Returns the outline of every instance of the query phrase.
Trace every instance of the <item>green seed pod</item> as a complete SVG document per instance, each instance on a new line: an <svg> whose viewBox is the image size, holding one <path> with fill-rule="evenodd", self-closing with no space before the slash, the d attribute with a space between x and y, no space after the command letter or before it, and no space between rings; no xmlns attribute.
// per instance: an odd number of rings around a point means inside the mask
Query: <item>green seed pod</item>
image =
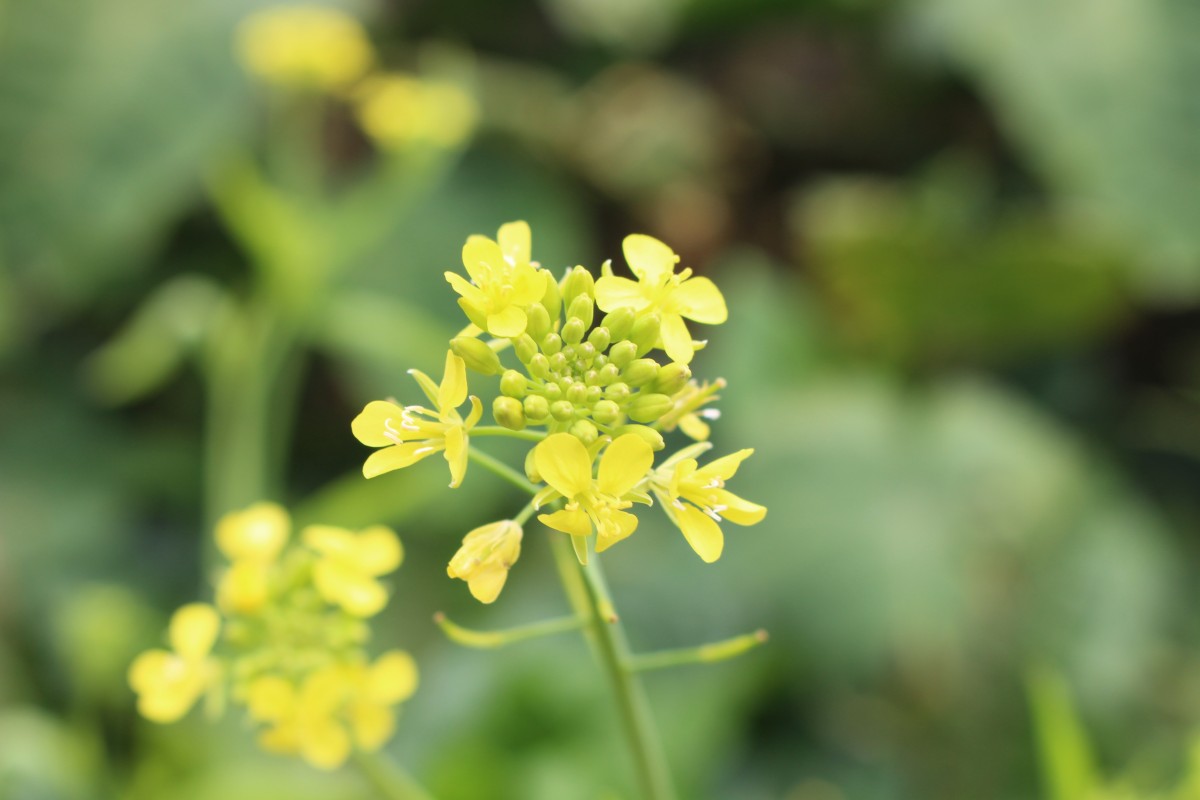
<svg viewBox="0 0 1200 800"><path fill-rule="evenodd" d="M631 341L626 340L619 342L611 347L609 354L610 362L620 368L624 368L628 364L637 356L637 345Z"/></svg>
<svg viewBox="0 0 1200 800"><path fill-rule="evenodd" d="M542 482L542 478L536 467L535 452L536 448L531 447L526 454L524 462L524 470L527 477L531 482L537 484Z"/></svg>
<svg viewBox="0 0 1200 800"><path fill-rule="evenodd" d="M690 368L684 364L673 362L660 368L652 387L654 391L666 394L673 395L685 386L692 375Z"/></svg>
<svg viewBox="0 0 1200 800"><path fill-rule="evenodd" d="M631 391L628 385L622 382L618 382L610 385L604 391L604 397L620 404L631 396Z"/></svg>
<svg viewBox="0 0 1200 800"><path fill-rule="evenodd" d="M580 294L571 301L567 314L568 319L577 319L584 323L585 329L591 327L594 317L594 302L591 296L584 294Z"/></svg>
<svg viewBox="0 0 1200 800"><path fill-rule="evenodd" d="M560 315L562 302L559 284L547 269L539 272L545 277L546 289L540 303L546 310L552 323L558 319Z"/></svg>
<svg viewBox="0 0 1200 800"><path fill-rule="evenodd" d="M550 368L549 359L543 354L539 353L529 360L528 367L529 373L534 377L540 380L544 380L550 375Z"/></svg>
<svg viewBox="0 0 1200 800"><path fill-rule="evenodd" d="M577 437L586 445L590 445L596 441L599 436L599 432L594 424L587 420L579 420L572 425L570 429L570 433Z"/></svg>
<svg viewBox="0 0 1200 800"><path fill-rule="evenodd" d="M518 431L523 429L526 423L523 405L520 401L512 397L501 396L494 399L492 411L493 416L498 424L511 430Z"/></svg>
<svg viewBox="0 0 1200 800"><path fill-rule="evenodd" d="M628 337L636 318L635 312L630 307L620 307L605 315L601 321L601 325L608 329L612 341L619 341Z"/></svg>
<svg viewBox="0 0 1200 800"><path fill-rule="evenodd" d="M500 390L502 394L512 398L522 399L526 395L528 388L526 377L515 370L505 370L500 381Z"/></svg>
<svg viewBox="0 0 1200 800"><path fill-rule="evenodd" d="M450 348L456 355L463 359L467 367L483 375L497 375L503 370L497 353L488 344L477 338L465 336L451 338Z"/></svg>
<svg viewBox="0 0 1200 800"><path fill-rule="evenodd" d="M543 305L536 303L529 307L526 311L528 319L527 323L526 332L535 340L541 340L552 330L552 324L549 313Z"/></svg>
<svg viewBox="0 0 1200 800"><path fill-rule="evenodd" d="M652 428L642 425L631 424L622 426L614 430L612 435L615 437L631 433L639 436L651 446L653 450L661 450L665 446L665 442L661 434Z"/></svg>
<svg viewBox="0 0 1200 800"><path fill-rule="evenodd" d="M583 383L575 382L566 390L565 395L566 400L577 406L585 403L587 394L587 388Z"/></svg>
<svg viewBox="0 0 1200 800"><path fill-rule="evenodd" d="M538 354L538 349L534 339L527 333L523 333L513 341L514 350L520 361L524 364L528 364L534 356Z"/></svg>
<svg viewBox="0 0 1200 800"><path fill-rule="evenodd" d="M634 324L628 338L637 345L637 353L639 357L650 351L657 344L660 334L661 320L658 314L654 313L639 317Z"/></svg>
<svg viewBox="0 0 1200 800"><path fill-rule="evenodd" d="M596 422L607 425L611 424L617 421L621 414L620 408L614 401L602 399L595 404L592 411L592 415Z"/></svg>
<svg viewBox="0 0 1200 800"><path fill-rule="evenodd" d="M550 415L549 405L549 401L544 397L540 395L530 395L524 398L523 404L525 415L528 421L534 424L540 424Z"/></svg>
<svg viewBox="0 0 1200 800"><path fill-rule="evenodd" d="M660 369L658 363L648 358L642 358L630 362L621 373L621 379L632 387L639 387L650 383L656 379Z"/></svg>
<svg viewBox="0 0 1200 800"><path fill-rule="evenodd" d="M562 284L562 301L569 307L576 297L581 296L593 297L594 293L594 279L589 270L581 266L576 266L567 275Z"/></svg>
<svg viewBox="0 0 1200 800"><path fill-rule="evenodd" d="M548 356L552 356L561 351L562 347L562 341L559 335L555 333L549 333L542 339L541 350Z"/></svg>
<svg viewBox="0 0 1200 800"><path fill-rule="evenodd" d="M559 421L565 421L570 419L574 416L575 408L573 404L565 399L553 402L550 406L550 413L553 418Z"/></svg>
<svg viewBox="0 0 1200 800"><path fill-rule="evenodd" d="M551 356L549 360L550 368L553 373L561 373L567 368L567 359L561 351Z"/></svg>
<svg viewBox="0 0 1200 800"><path fill-rule="evenodd" d="M606 350L611 340L609 330L602 326L594 328L589 334L587 341L594 347L598 354Z"/></svg>
<svg viewBox="0 0 1200 800"><path fill-rule="evenodd" d="M598 371L598 385L607 386L617 381L619 377L620 371L616 364L612 363L607 363L600 367Z"/></svg>
<svg viewBox="0 0 1200 800"><path fill-rule="evenodd" d="M647 423L653 422L673 408L674 404L672 398L664 394L652 393L640 393L628 406L626 410L630 418L636 422Z"/></svg>
<svg viewBox="0 0 1200 800"><path fill-rule="evenodd" d="M562 341L572 344L577 344L582 341L586 328L582 320L576 319L570 319L564 325L561 331Z"/></svg>

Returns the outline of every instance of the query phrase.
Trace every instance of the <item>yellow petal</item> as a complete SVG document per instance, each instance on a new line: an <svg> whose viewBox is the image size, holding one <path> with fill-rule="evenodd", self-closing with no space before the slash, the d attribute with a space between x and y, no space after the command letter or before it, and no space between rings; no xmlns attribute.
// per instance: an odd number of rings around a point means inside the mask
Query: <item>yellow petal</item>
<svg viewBox="0 0 1200 800"><path fill-rule="evenodd" d="M650 305L650 301L643 291L642 286L636 282L623 277L608 276L599 278L596 282L594 291L597 307L604 311L612 311L621 307L628 307L635 311L641 311Z"/></svg>
<svg viewBox="0 0 1200 800"><path fill-rule="evenodd" d="M725 301L720 291L710 279L703 277L696 277L685 281L672 292L671 300L677 310L683 316L704 324L720 324L726 322L728 314Z"/></svg>
<svg viewBox="0 0 1200 800"><path fill-rule="evenodd" d="M409 466L417 462L440 449L426 442L405 442L404 444L383 448L372 453L364 463L363 470L364 477L372 478L384 473Z"/></svg>
<svg viewBox="0 0 1200 800"><path fill-rule="evenodd" d="M624 255L632 271L645 282L654 285L662 284L672 273L679 258L667 245L652 237L641 234L632 234L625 238L623 244Z"/></svg>
<svg viewBox="0 0 1200 800"><path fill-rule="evenodd" d="M258 741L261 747L268 752L285 755L289 755L298 752L299 746L299 739L298 732L295 726L290 724L275 725L259 734Z"/></svg>
<svg viewBox="0 0 1200 800"><path fill-rule="evenodd" d="M602 552L614 544L629 536L637 528L638 520L634 514L619 510L610 510L599 529L596 544L596 553Z"/></svg>
<svg viewBox="0 0 1200 800"><path fill-rule="evenodd" d="M376 703L393 704L406 700L415 692L418 684L418 671L415 661L409 653L399 650L393 650L382 654L370 668L367 680L367 694Z"/></svg>
<svg viewBox="0 0 1200 800"><path fill-rule="evenodd" d="M501 566L494 566L473 571L467 580L470 593L478 601L485 604L489 604L495 601L506 583L508 575L508 569Z"/></svg>
<svg viewBox="0 0 1200 800"><path fill-rule="evenodd" d="M289 534L290 522L287 512L281 507L272 503L258 503L238 512L230 513L221 518L216 527L215 536L219 550L230 560L252 560L260 562L273 561L285 544Z"/></svg>
<svg viewBox="0 0 1200 800"><path fill-rule="evenodd" d="M139 714L150 721L165 724L177 721L187 714L198 698L199 692L192 693L180 691L152 691L139 696L137 705Z"/></svg>
<svg viewBox="0 0 1200 800"><path fill-rule="evenodd" d="M439 387L437 402L439 412L456 408L465 401L468 391L465 361L451 351L447 351L443 380Z"/></svg>
<svg viewBox="0 0 1200 800"><path fill-rule="evenodd" d="M306 546L323 555L344 559L350 557L355 547L355 536L350 530L334 526L322 525L309 525L301 532L301 539Z"/></svg>
<svg viewBox="0 0 1200 800"><path fill-rule="evenodd" d="M172 660L178 657L164 650L154 649L139 654L131 664L128 674L128 681L132 689L139 694L156 688L162 681L164 676L168 674L172 665Z"/></svg>
<svg viewBox="0 0 1200 800"><path fill-rule="evenodd" d="M352 422L352 433L361 443L371 447L384 447L414 438L419 434L402 428L401 421L404 410L398 405L384 401L372 401L365 406L363 410Z"/></svg>
<svg viewBox="0 0 1200 800"><path fill-rule="evenodd" d="M716 492L716 503L725 507L718 510L719 515L724 519L739 525L746 526L756 524L765 517L767 510L764 506L748 501L728 491L721 490Z"/></svg>
<svg viewBox="0 0 1200 800"><path fill-rule="evenodd" d="M696 553L707 563L712 563L720 557L723 549L723 534L718 524L712 519L694 506L686 505L682 510L676 509L675 516L679 526L686 539Z"/></svg>
<svg viewBox="0 0 1200 800"><path fill-rule="evenodd" d="M257 721L273 721L280 720L294 713L297 697L295 689L290 682L279 676L270 675L258 678L251 682L246 691L246 706L251 718Z"/></svg>
<svg viewBox="0 0 1200 800"><path fill-rule="evenodd" d="M696 414L686 414L678 421L678 426L681 431L690 438L699 442L707 441L711 432L710 426Z"/></svg>
<svg viewBox="0 0 1200 800"><path fill-rule="evenodd" d="M471 410L463 424L463 428L468 431L476 425L482 416L483 408L481 400L477 397L473 395L470 396Z"/></svg>
<svg viewBox="0 0 1200 800"><path fill-rule="evenodd" d="M500 310L487 316L487 330L494 336L506 338L515 338L524 332L527 324L527 316L523 310L515 305L509 305Z"/></svg>
<svg viewBox="0 0 1200 800"><path fill-rule="evenodd" d="M354 560L357 566L369 575L382 575L392 572L400 566L403 558L403 550L400 540L392 530L385 526L373 526L356 535L353 548Z"/></svg>
<svg viewBox="0 0 1200 800"><path fill-rule="evenodd" d="M689 364L694 354L694 347L692 339L682 318L679 314L665 313L662 316L661 337L664 350L671 359L682 364Z"/></svg>
<svg viewBox="0 0 1200 800"><path fill-rule="evenodd" d="M319 592L328 602L339 606L352 615L365 618L374 615L385 607L387 600L387 593L378 581L360 571L327 559L317 563L313 571L314 583Z"/></svg>
<svg viewBox="0 0 1200 800"><path fill-rule="evenodd" d="M346 761L350 751L350 740L344 728L331 720L325 720L318 723L306 726L300 731L300 752L303 758L314 767L330 770L339 767Z"/></svg>
<svg viewBox="0 0 1200 800"><path fill-rule="evenodd" d="M716 459L696 470L696 477L706 483L715 477L725 482L734 477L741 463L754 453L754 448L745 448L729 455Z"/></svg>
<svg viewBox="0 0 1200 800"><path fill-rule="evenodd" d="M395 730L395 713L385 705L362 702L352 704L349 710L350 723L357 746L367 752L378 751L391 737Z"/></svg>
<svg viewBox="0 0 1200 800"><path fill-rule="evenodd" d="M480 307L486 304L487 296L481 289L469 282L461 276L456 273L447 271L443 274L447 282L451 285L455 292L459 294L463 300L475 306Z"/></svg>
<svg viewBox="0 0 1200 800"><path fill-rule="evenodd" d="M528 265L522 265L515 269L512 276L513 293L511 297L511 302L517 305L526 306L541 300L545 292L545 281L543 275Z"/></svg>
<svg viewBox="0 0 1200 800"><path fill-rule="evenodd" d="M653 463L653 450L647 442L636 434L625 434L613 441L605 450L600 460L597 485L602 493L617 497L623 496L645 477Z"/></svg>
<svg viewBox="0 0 1200 800"><path fill-rule="evenodd" d="M591 520L585 512L580 509L569 510L565 509L546 515L538 515L538 520L548 527L575 536L583 537L589 535L592 530Z"/></svg>
<svg viewBox="0 0 1200 800"><path fill-rule="evenodd" d="M268 566L254 561L239 561L232 564L218 582L216 594L219 607L227 613L244 614L254 614L265 605L269 597L269 581L270 571Z"/></svg>
<svg viewBox="0 0 1200 800"><path fill-rule="evenodd" d="M592 462L585 447L576 437L566 433L557 433L548 437L536 446L534 455L535 465L542 480L568 499L589 489L592 482Z"/></svg>
<svg viewBox="0 0 1200 800"><path fill-rule="evenodd" d="M449 465L451 476L450 488L457 488L463 481L468 464L468 439L462 427L456 425L447 429L445 436L445 458Z"/></svg>
<svg viewBox="0 0 1200 800"><path fill-rule="evenodd" d="M473 235L467 239L462 251L463 264L474 283L478 286L484 286L492 279L494 272L504 264L503 255L497 243L486 237Z"/></svg>
<svg viewBox="0 0 1200 800"><path fill-rule="evenodd" d="M210 604L192 603L184 606L177 610L173 616L168 629L168 638L174 650L185 658L193 660L202 659L210 652L216 640L220 626L220 618L218 612Z"/></svg>
<svg viewBox="0 0 1200 800"><path fill-rule="evenodd" d="M498 231L498 244L502 254L511 260L513 264L521 264L529 262L531 258L531 231L529 225L524 221L520 220L503 224Z"/></svg>
<svg viewBox="0 0 1200 800"><path fill-rule="evenodd" d="M481 294L475 299L470 299L464 296L458 299L458 304L470 321L473 326L477 327L482 331L487 330L487 322L486 297Z"/></svg>

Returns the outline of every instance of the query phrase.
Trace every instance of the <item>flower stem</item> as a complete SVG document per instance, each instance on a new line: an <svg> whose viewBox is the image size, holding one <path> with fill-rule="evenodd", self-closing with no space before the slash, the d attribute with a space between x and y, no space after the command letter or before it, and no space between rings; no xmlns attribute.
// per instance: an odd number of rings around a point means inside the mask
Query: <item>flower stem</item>
<svg viewBox="0 0 1200 800"><path fill-rule="evenodd" d="M608 677L635 764L638 780L644 800L673 800L675 794L663 751L640 679L629 667L629 654L624 632L616 618L604 587L598 558L590 559L589 567L580 566L566 537L555 534L551 538L555 559L566 593L577 613L589 618L588 637L597 658Z"/></svg>
<svg viewBox="0 0 1200 800"><path fill-rule="evenodd" d="M521 473L488 454L471 447L468 451L468 457L473 461L494 474L512 484L523 491L533 494L538 493L538 488Z"/></svg>
<svg viewBox="0 0 1200 800"><path fill-rule="evenodd" d="M465 646L481 649L490 649L528 640L580 629L587 624L587 620L574 616L556 618L500 630L482 631L465 628L454 623L439 611L433 618L449 639Z"/></svg>
<svg viewBox="0 0 1200 800"><path fill-rule="evenodd" d="M765 630L760 629L755 632L720 641L693 647L664 650L632 656L628 662L630 669L641 672L698 663L714 663L736 657L767 642L769 637Z"/></svg>
<svg viewBox="0 0 1200 800"><path fill-rule="evenodd" d="M385 800L433 800L432 796L410 775L392 761L383 759L379 755L355 750L354 761L368 781Z"/></svg>
<svg viewBox="0 0 1200 800"><path fill-rule="evenodd" d="M529 430L516 431L500 426L476 426L470 430L469 436L499 436L519 439L529 441L540 441L548 436L546 432Z"/></svg>

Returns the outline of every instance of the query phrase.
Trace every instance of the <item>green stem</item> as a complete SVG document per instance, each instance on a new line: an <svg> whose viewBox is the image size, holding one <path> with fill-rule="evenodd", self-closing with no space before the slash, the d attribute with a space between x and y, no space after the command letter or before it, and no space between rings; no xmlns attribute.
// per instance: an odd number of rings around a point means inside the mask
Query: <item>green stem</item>
<svg viewBox="0 0 1200 800"><path fill-rule="evenodd" d="M472 447L468 449L468 456L471 460L520 489L531 494L535 494L539 491L537 486L528 480L524 475L513 468L493 457Z"/></svg>
<svg viewBox="0 0 1200 800"><path fill-rule="evenodd" d="M453 623L439 611L433 618L449 639L465 646L483 649L495 648L535 638L539 638L582 628L588 621L576 616L562 617L499 630L481 631L465 628Z"/></svg>
<svg viewBox="0 0 1200 800"><path fill-rule="evenodd" d="M588 634L596 656L608 677L634 761L643 800L672 800L675 795L666 761L645 694L638 677L629 667L629 654L624 632L611 609L597 558L593 558L588 568L581 567L566 537L553 533L551 540L556 562L566 592L576 612L590 619Z"/></svg>
<svg viewBox="0 0 1200 800"><path fill-rule="evenodd" d="M664 650L631 656L628 661L629 668L634 671L646 671L699 663L714 663L736 657L768 641L768 633L761 629L752 633L717 642L709 643L693 647Z"/></svg>
<svg viewBox="0 0 1200 800"><path fill-rule="evenodd" d="M410 775L393 762L383 759L377 755L355 750L354 760L368 782L378 791L379 795L387 800L433 800L432 796Z"/></svg>
<svg viewBox="0 0 1200 800"><path fill-rule="evenodd" d="M471 429L469 435L473 437L476 436L499 436L519 439L527 441L540 441L547 436L546 432L529 430L516 431L500 426L478 426Z"/></svg>

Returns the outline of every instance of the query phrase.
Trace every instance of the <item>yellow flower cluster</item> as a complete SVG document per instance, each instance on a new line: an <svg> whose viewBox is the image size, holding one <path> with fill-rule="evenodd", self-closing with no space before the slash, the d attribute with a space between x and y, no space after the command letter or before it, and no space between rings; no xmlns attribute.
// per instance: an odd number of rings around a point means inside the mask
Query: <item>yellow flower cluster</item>
<svg viewBox="0 0 1200 800"><path fill-rule="evenodd" d="M727 320L726 301L712 280L676 268L680 258L665 244L641 233L625 237L623 251L635 279L617 276L606 261L598 279L579 265L557 279L532 258L532 234L525 221L502 225L495 240L477 235L469 237L461 253L466 276L451 271L444 274L471 324L450 342L442 385L414 373L434 408L377 401L368 404L352 425L354 435L366 445L382 448L368 458L363 470L367 478L408 466L435 452L443 452L451 467L452 488L461 484L472 449L468 434L481 419L481 401L471 396L472 411L465 421L456 410L468 397L466 370L499 378L499 394L491 408L497 428L476 428L476 434L507 435L535 442L524 462L526 477L538 490L529 508L516 517L471 530L448 565L449 576L466 581L473 596L486 603L496 600L521 549L522 525L534 510L555 506L537 517L546 526L570 535L581 562L633 534L639 523L632 506L658 504L704 562L716 561L723 551L722 521L751 526L764 518L767 509L730 492L725 486L752 451L746 448L701 466L696 458L708 450L709 423L719 417L712 404L725 381L693 381L690 362L705 342L695 340L688 324L716 325ZM696 441L655 465L656 453L667 447L663 434L677 430ZM500 358L511 350L520 367L507 367Z"/></svg>
<svg viewBox="0 0 1200 800"><path fill-rule="evenodd" d="M452 149L462 144L473 134L479 111L473 96L456 83L373 69L376 58L366 31L356 18L329 6L301 4L270 7L252 14L242 21L237 34L237 54L244 69L269 85L341 95L351 103L363 131L384 150L402 150L415 145Z"/></svg>
<svg viewBox="0 0 1200 800"><path fill-rule="evenodd" d="M399 567L404 554L397 536L381 525L358 532L327 526L308 526L293 543L288 512L275 504L261 503L223 517L215 529L218 548L229 562L216 580L216 606L195 603L177 610L168 627L169 650L155 649L141 654L131 665L128 682L137 694L140 714L162 724L180 719L205 695L212 714L219 714L225 696L245 707L250 720L260 726L260 744L272 752L298 755L316 767L333 768L345 762L353 748L375 751L391 737L395 724L394 706L414 693L418 676L413 658L403 651L391 650L372 662L364 649L369 633L365 620L385 608L388 592L379 579Z"/></svg>

